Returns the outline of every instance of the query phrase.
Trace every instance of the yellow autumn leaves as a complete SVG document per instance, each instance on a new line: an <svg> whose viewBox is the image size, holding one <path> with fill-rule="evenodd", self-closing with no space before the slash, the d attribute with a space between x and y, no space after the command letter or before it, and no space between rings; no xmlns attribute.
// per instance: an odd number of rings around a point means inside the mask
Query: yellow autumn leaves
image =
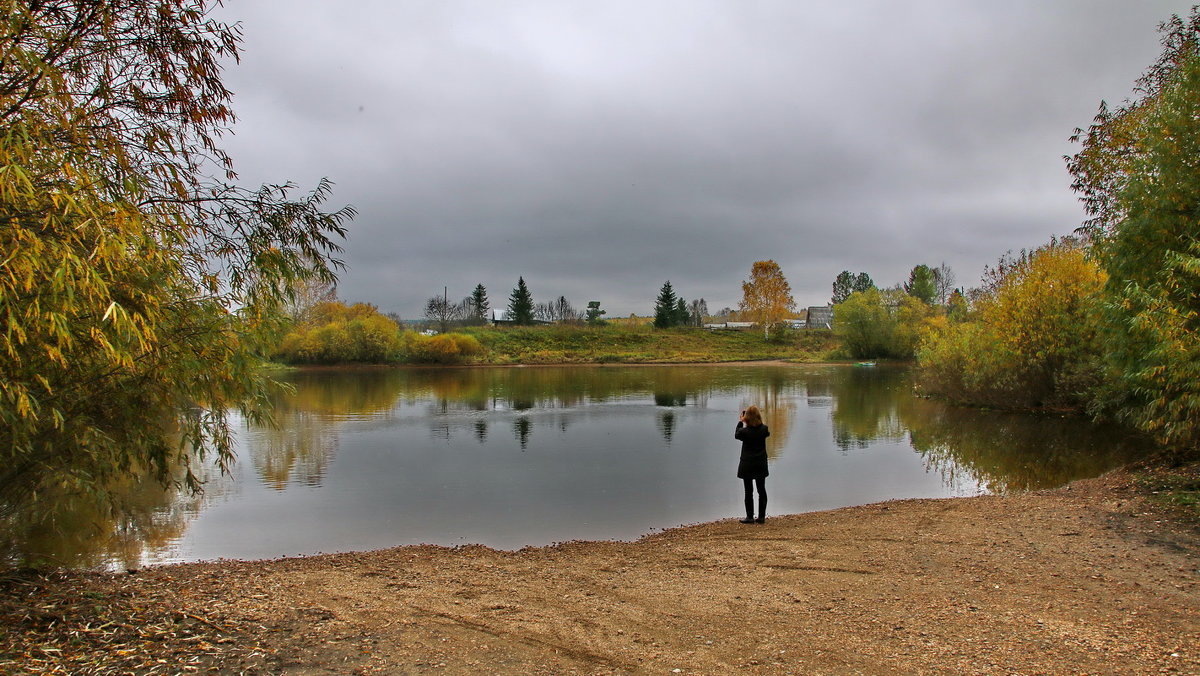
<svg viewBox="0 0 1200 676"><path fill-rule="evenodd" d="M756 261L751 268L750 278L742 283L743 297L739 305L740 315L763 328L765 338L769 337L770 331L781 324L784 320L790 318L795 309L795 303L792 297L790 287L779 266L774 260Z"/></svg>
<svg viewBox="0 0 1200 676"><path fill-rule="evenodd" d="M952 321L944 315L927 320L918 354L920 387L925 391L963 403L1008 408L1043 408L1082 409L1088 401L1089 390L1099 379L1098 305L1106 276L1080 243L1074 240L1054 241L1031 252L1002 259L995 285L981 290L964 321Z"/></svg>

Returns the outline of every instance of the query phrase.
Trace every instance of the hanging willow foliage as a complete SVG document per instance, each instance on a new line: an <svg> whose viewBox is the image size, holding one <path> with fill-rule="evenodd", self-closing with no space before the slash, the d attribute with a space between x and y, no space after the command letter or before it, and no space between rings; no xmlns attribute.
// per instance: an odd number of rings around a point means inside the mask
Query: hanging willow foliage
<svg viewBox="0 0 1200 676"><path fill-rule="evenodd" d="M221 63L238 58L239 31L209 18L210 3L200 0L43 0L0 4L0 377L0 512L51 487L101 495L115 478L148 471L165 481L175 477L196 489L193 462L213 452L222 467L231 460L228 411L236 408L261 419L267 384L259 375L260 349L274 331L297 282L335 280L337 245L354 210L322 211L332 186L326 181L297 198L290 183L251 190L234 185L233 163L216 142L234 119L221 78Z"/></svg>

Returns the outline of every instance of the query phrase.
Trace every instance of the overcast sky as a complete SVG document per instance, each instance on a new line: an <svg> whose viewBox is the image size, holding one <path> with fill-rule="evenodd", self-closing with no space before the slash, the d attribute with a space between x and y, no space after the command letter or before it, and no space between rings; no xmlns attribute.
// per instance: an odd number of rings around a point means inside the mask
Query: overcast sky
<svg viewBox="0 0 1200 676"><path fill-rule="evenodd" d="M799 0L475 0L231 0L219 16L242 23L244 59L225 74L240 119L226 144L245 183L294 181L309 189L323 176L336 182L332 205L353 204L360 213L350 226L338 295L416 319L432 294L461 299L482 282L495 308L503 308L521 275L539 303L565 295L578 309L597 299L611 316L648 313L664 280L688 300L704 297L711 311L737 304L753 261L771 258L780 263L799 306L824 304L839 270L867 271L880 287L902 282L915 264L950 264L961 286L977 286L982 268L1009 250L1034 247L1076 228L1083 217L1062 160L1073 128L1089 124L1102 99L1118 103L1131 95L1134 81L1159 53L1158 23L1190 5L1166 0L803 1Z"/></svg>

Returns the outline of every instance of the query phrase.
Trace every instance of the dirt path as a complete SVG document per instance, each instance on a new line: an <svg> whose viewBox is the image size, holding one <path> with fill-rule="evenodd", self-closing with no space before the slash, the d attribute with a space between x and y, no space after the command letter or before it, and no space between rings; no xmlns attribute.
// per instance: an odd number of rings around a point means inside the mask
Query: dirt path
<svg viewBox="0 0 1200 676"><path fill-rule="evenodd" d="M174 618L172 638L158 645L163 665L142 662L141 671L218 667L223 672L310 674L378 673L663 674L879 674L1200 673L1200 541L1195 530L1152 515L1121 474L1060 490L1012 497L903 501L767 520L765 525L743 525L731 520L673 530L633 543L575 543L503 553L480 547L419 547L266 562L198 564L146 570L134 575L71 578L98 598L121 597L147 617ZM26 646L28 653L51 664L53 655Z"/></svg>

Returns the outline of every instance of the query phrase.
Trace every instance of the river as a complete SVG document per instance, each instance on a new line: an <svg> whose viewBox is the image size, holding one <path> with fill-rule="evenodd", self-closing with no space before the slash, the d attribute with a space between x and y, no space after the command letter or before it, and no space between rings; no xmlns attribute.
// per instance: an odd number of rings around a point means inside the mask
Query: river
<svg viewBox="0 0 1200 676"><path fill-rule="evenodd" d="M228 476L208 469L205 494L193 497L145 483L129 487L120 514L108 515L67 504L51 525L24 526L8 538L26 560L74 567L111 568L222 558L263 558L428 543L451 546L472 543L507 549L578 539L630 539L665 528L741 515L742 485L735 475L739 445L732 436L740 409L758 404L771 431L768 516L905 498L966 496L1047 488L1101 473L1131 460L1141 445L1119 432L1076 419L962 409L913 396L909 371L901 367L770 365L310 370L286 375L295 392L276 399L277 429L236 422L237 462Z"/></svg>

